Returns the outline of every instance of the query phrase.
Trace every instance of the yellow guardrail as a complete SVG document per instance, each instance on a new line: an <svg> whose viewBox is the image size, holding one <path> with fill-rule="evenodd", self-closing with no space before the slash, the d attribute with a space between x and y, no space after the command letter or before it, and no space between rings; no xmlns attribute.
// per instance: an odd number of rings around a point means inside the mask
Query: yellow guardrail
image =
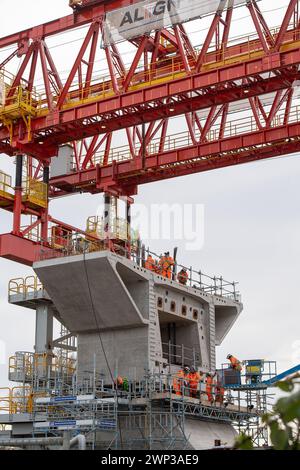
<svg viewBox="0 0 300 470"><path fill-rule="evenodd" d="M76 369L76 359L70 358L64 358L58 355L51 355L46 353L40 354L23 352L9 358L9 378L17 381L21 376L22 380L33 382L35 377L41 375L41 371L45 371L46 375L49 371L51 375L63 375L70 376L74 374Z"/></svg>
<svg viewBox="0 0 300 470"><path fill-rule="evenodd" d="M48 204L48 185L38 180L31 178L27 178L25 182L23 193L23 201L28 202L34 205L41 207L46 208Z"/></svg>
<svg viewBox="0 0 300 470"><path fill-rule="evenodd" d="M48 185L45 183L34 178L26 177L24 184L22 198L23 202L28 203L35 207L35 206L46 208L48 204ZM12 182L12 177L4 172L0 170L0 196L4 196L2 197L12 199L14 198L14 188ZM1 116L0 119L1 122Z"/></svg>
<svg viewBox="0 0 300 470"><path fill-rule="evenodd" d="M259 129L253 116L233 120L228 122L224 134L224 138L233 137L252 132L257 132ZM194 145L194 144L189 131L185 131L167 136L165 140L164 152L166 152ZM131 160L133 156L128 145L112 148L107 163L110 164L114 161L121 162ZM160 143L161 143L159 138L153 139L147 148L147 155L154 155L159 153ZM206 137L206 141L211 142L219 140L220 124L218 124L209 131ZM289 123L299 122L300 118L300 104L291 108L289 119ZM283 111L276 115L270 127L279 127L284 125L285 111ZM93 159L93 164L103 164L104 158L104 151L96 153ZM196 129L195 134L196 141L199 141L201 136L200 132ZM138 154L140 148L136 146L136 154Z"/></svg>
<svg viewBox="0 0 300 470"><path fill-rule="evenodd" d="M128 240L128 224L125 219L117 218L114 219L109 229L109 233L107 232L103 218L95 216L88 217L87 223L86 232L100 239L104 240L109 237L114 238L120 240Z"/></svg>
<svg viewBox="0 0 300 470"><path fill-rule="evenodd" d="M24 413L31 413L33 410L33 395L34 395L30 386L19 386L10 388L8 387L0 388L0 412L5 413L11 414Z"/></svg>
<svg viewBox="0 0 300 470"><path fill-rule="evenodd" d="M12 177L2 171L0 171L0 195L11 198L13 196Z"/></svg>
<svg viewBox="0 0 300 470"><path fill-rule="evenodd" d="M234 37L228 41L227 45L218 50L211 48L206 55L204 63L202 67L203 71L215 69L236 63L242 62L259 56L259 54L264 54L263 48L256 32L250 34ZM179 56L169 56L149 64L147 72L142 66L137 70L132 79L129 91L153 85L170 81L180 77L186 75L183 62ZM114 94L112 81L110 75L105 75L92 79L88 85L88 89L85 87L80 88L79 82L74 82L72 87L67 96L66 108L76 105L106 98ZM195 54L194 58L190 57L190 66L192 70L203 46L201 45L194 48ZM296 44L295 38L286 36L285 40L285 44ZM272 28L272 33L275 37L281 27ZM123 78L118 78L118 85L122 90L123 82ZM43 102L47 99L43 96ZM240 50L242 44L244 49ZM296 37L297 32L293 32Z"/></svg>
<svg viewBox="0 0 300 470"><path fill-rule="evenodd" d="M212 47L207 51L201 71L207 71L245 61L265 54L258 34L254 33L231 38L225 46L218 50ZM167 82L186 75L182 59L178 56L171 55L150 64L146 72L143 67L138 68L132 79L128 90L131 91L160 83ZM105 70L95 71L95 77L88 84L83 86L78 82L74 82L68 94L63 108L67 109L81 104L99 101L115 94L111 78ZM11 106L11 100L16 108L14 116L23 117L30 134L30 117L46 115L49 113L47 98L44 88L37 88L30 93L23 89L28 84L24 83L13 92L13 97L9 99L5 108ZM300 46L300 30L287 30L280 50L287 50ZM202 45L194 48L194 57L189 57L191 69L195 68L195 62L201 51ZM6 78L6 94L10 93L14 77L10 75L8 81ZM8 109L2 115L2 120L12 119ZM271 28L271 33L275 39L280 27ZM121 90L123 86L123 77L116 79ZM54 105L58 100L59 96L52 96ZM163 43L167 45L168 41L163 38Z"/></svg>
<svg viewBox="0 0 300 470"><path fill-rule="evenodd" d="M9 297L21 294L25 296L29 293L39 291L43 289L43 286L37 276L28 276L24 278L20 278L10 279L8 287Z"/></svg>
<svg viewBox="0 0 300 470"><path fill-rule="evenodd" d="M113 238L118 240L127 241L128 239L128 231L129 227L128 222L124 219L120 218L116 218L112 221L109 234L106 230L104 221L102 217L94 216L90 216L87 220L86 228L86 232L91 235L95 236L101 240L105 240L109 237L111 239ZM140 237L139 231L131 228L130 235L131 243L135 243Z"/></svg>
<svg viewBox="0 0 300 470"><path fill-rule="evenodd" d="M28 83L23 79L21 83L14 87L13 85L15 77L11 74L3 70L0 76L1 97L0 104L0 121L9 131L11 141L13 136L13 129L15 120L22 119L26 127L29 141L31 138L31 119L36 116L41 109L42 103L42 98L36 91L35 89L28 91Z"/></svg>

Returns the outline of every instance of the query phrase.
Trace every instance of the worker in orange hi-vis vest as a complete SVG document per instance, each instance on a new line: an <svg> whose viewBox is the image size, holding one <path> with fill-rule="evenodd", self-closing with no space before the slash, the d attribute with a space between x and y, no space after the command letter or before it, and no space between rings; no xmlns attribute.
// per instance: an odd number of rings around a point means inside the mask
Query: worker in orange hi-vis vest
<svg viewBox="0 0 300 470"><path fill-rule="evenodd" d="M216 402L223 404L224 401L225 389L222 385L221 383L217 383L216 388Z"/></svg>
<svg viewBox="0 0 300 470"><path fill-rule="evenodd" d="M189 375L189 381L190 397L195 398L197 398L198 384L200 383L201 379L201 374L193 367L192 366Z"/></svg>
<svg viewBox="0 0 300 470"><path fill-rule="evenodd" d="M240 361L232 355L230 354L228 354L227 358L230 362L230 364L231 368L240 372L242 371L242 365L241 361Z"/></svg>
<svg viewBox="0 0 300 470"><path fill-rule="evenodd" d="M181 395L182 385L182 383L184 379L184 374L183 370L179 370L176 374L173 379L173 389L176 394L177 395Z"/></svg>
<svg viewBox="0 0 300 470"><path fill-rule="evenodd" d="M149 254L145 263L145 268L151 271L156 271L156 264L154 258Z"/></svg>
<svg viewBox="0 0 300 470"><path fill-rule="evenodd" d="M178 282L182 285L186 285L188 281L189 276L186 268L182 268L182 270L178 273L177 278Z"/></svg>
<svg viewBox="0 0 300 470"><path fill-rule="evenodd" d="M173 257L171 257L169 252L166 252L161 258L160 260L161 272L163 276L169 279L173 278L172 277L172 268L174 265L174 261Z"/></svg>
<svg viewBox="0 0 300 470"><path fill-rule="evenodd" d="M169 253L168 252L167 261L167 271L166 276L168 279L172 279L172 270L175 263L173 257L169 255L171 254Z"/></svg>
<svg viewBox="0 0 300 470"><path fill-rule="evenodd" d="M190 368L187 366L185 366L184 369L180 369L176 374L173 379L173 388L177 396L178 395L183 395L184 391L184 389L189 387L189 378Z"/></svg>
<svg viewBox="0 0 300 470"><path fill-rule="evenodd" d="M165 261L165 256L161 255L160 254L160 258L158 264L158 270L157 270L159 274L164 275L164 269L165 263L166 259Z"/></svg>
<svg viewBox="0 0 300 470"><path fill-rule="evenodd" d="M207 398L209 402L212 402L214 398L215 388L215 384L214 377L216 376L209 373L207 373L206 378L206 390Z"/></svg>

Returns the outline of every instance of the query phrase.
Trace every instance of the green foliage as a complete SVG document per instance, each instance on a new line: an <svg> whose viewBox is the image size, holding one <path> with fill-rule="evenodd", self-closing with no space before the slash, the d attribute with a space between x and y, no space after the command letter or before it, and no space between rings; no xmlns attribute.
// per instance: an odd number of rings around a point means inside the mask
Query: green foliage
<svg viewBox="0 0 300 470"><path fill-rule="evenodd" d="M291 380L280 382L276 385L280 390L290 394L287 396L279 399L275 405L272 412L263 416L262 421L267 425L269 429L272 446L275 450L300 450L300 394L299 387L296 391L297 384L299 386L300 382L299 381L300 376L299 374ZM250 448L246 435L240 435L237 440L235 446L236 449L250 450Z"/></svg>
<svg viewBox="0 0 300 470"><path fill-rule="evenodd" d="M251 438L245 434L240 434L237 438L235 443L234 448L240 450L253 450L253 443Z"/></svg>

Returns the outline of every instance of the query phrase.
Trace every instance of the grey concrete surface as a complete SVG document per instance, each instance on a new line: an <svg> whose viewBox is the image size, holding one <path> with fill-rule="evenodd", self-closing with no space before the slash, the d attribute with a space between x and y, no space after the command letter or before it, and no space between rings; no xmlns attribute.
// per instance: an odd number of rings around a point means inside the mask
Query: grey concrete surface
<svg viewBox="0 0 300 470"><path fill-rule="evenodd" d="M230 298L214 296L193 287L183 286L147 270L124 258L110 252L99 252L39 262L34 265L34 269L55 306L58 316L72 333L78 335L77 371L79 379L83 380L96 369L98 375L107 381L111 382L111 372L115 375L123 375L133 380L143 378L148 371L151 373L164 372L168 366L174 372L184 364L194 365L204 372L214 371L216 366L215 359L215 347L221 343L242 311L242 305ZM170 350L170 342L173 346Z"/></svg>

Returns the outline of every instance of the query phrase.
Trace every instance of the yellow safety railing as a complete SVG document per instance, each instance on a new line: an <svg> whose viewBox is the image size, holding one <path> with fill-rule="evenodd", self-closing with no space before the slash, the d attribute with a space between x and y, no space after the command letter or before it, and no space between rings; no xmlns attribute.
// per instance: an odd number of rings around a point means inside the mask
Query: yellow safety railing
<svg viewBox="0 0 300 470"><path fill-rule="evenodd" d="M38 180L31 178L27 178L25 184L23 192L23 201L28 202L34 205L41 207L46 208L48 204L48 185Z"/></svg>
<svg viewBox="0 0 300 470"><path fill-rule="evenodd" d="M251 116L229 121L226 126L224 133L224 138L232 137L257 131L259 130L256 119L252 116ZM172 151L180 148L192 146L194 144L189 131L185 131L167 136L165 140L164 152ZM110 164L114 161L121 162L131 160L133 156L128 145L112 148L108 160L108 164ZM207 134L206 139L209 142L213 142L219 140L220 124L216 124ZM157 139L153 139L147 148L147 155L154 155L159 153L160 144L160 140L158 137ZM288 123L299 122L300 118L300 104L291 108ZM284 126L285 112L284 110L276 115L271 125L271 128ZM103 164L104 151L96 153L93 159L93 164ZM199 141L201 136L199 130L195 130L195 138ZM136 155L138 152L140 148L136 147Z"/></svg>
<svg viewBox="0 0 300 470"><path fill-rule="evenodd" d="M227 45L216 51L215 45L210 47L204 59L202 71L217 69L221 67L228 66L255 58L259 57L265 54L261 42L256 32L250 34L234 37L229 40ZM164 58L153 63L149 63L149 67L146 71L143 67L138 68L132 79L128 90L131 91L160 83L164 83L186 75L186 71L182 59L177 55L164 57ZM95 71L95 76L88 84L83 87L79 82L74 82L67 96L64 108L68 109L77 105L98 101L109 97L115 94L111 78L106 70ZM300 30L293 30L287 31L280 50L286 50L297 47L300 43ZM41 89L41 101L40 114L48 114L45 90ZM201 45L194 48L195 53L194 56L189 58L191 70L195 67L195 62L203 46ZM278 33L280 27L274 27L271 32L275 38ZM122 89L123 85L123 77L117 79L119 88ZM164 44L168 44L168 40L162 39ZM55 103L59 97L54 96L53 99Z"/></svg>
<svg viewBox="0 0 300 470"><path fill-rule="evenodd" d="M33 394L32 390L30 386L19 386L10 388L8 387L0 388L0 412L5 413L11 414L24 413L31 413L33 410Z"/></svg>
<svg viewBox="0 0 300 470"><path fill-rule="evenodd" d="M43 289L43 286L37 276L28 276L24 278L16 278L9 281L8 291L9 293L9 297L13 297L12 296L21 294L25 296L29 293L31 292L35 292L39 291Z"/></svg>
<svg viewBox="0 0 300 470"><path fill-rule="evenodd" d="M0 171L0 196L11 199L13 198L13 192L14 190L12 184L12 177L2 171ZM1 205L1 200L0 203Z"/></svg>
<svg viewBox="0 0 300 470"><path fill-rule="evenodd" d="M120 240L128 240L128 224L125 219L118 218L114 218L111 224L108 232L106 229L104 220L100 217L94 216L90 216L87 221L86 232L100 239L104 240L108 238L114 238Z"/></svg>
<svg viewBox="0 0 300 470"><path fill-rule="evenodd" d="M46 376L49 372L51 376L58 375L71 376L76 372L76 359L69 357L62 357L58 355L46 353L31 353L23 352L9 358L9 374L10 380L20 381L33 382L35 377L39 377Z"/></svg>
<svg viewBox="0 0 300 470"><path fill-rule="evenodd" d="M23 118L30 137L31 131L31 118L35 116L47 115L49 112L47 99L44 87L28 91L28 84L25 80L13 90L14 76L5 71L1 73L0 80L3 84L2 93L5 97L0 104L0 120L12 130L14 119ZM263 47L256 32L231 38L225 46L218 50L212 45L205 56L202 69L204 71L216 69L245 61L265 54ZM179 55L171 55L148 65L148 71L142 67L138 68L131 81L129 91L150 86L154 84L167 82L187 74L183 62ZM66 98L65 109L84 103L95 102L115 94L112 81L107 71L96 71L93 79L84 87L78 82L74 82ZM285 34L281 50L288 50L300 46L300 29L291 29ZM189 58L191 69L195 67L196 60L200 53L202 45L194 47L194 57ZM276 38L280 27L276 27L271 30L271 34ZM172 50L172 45L162 38L162 43ZM118 79L120 90L123 85L123 76ZM53 95L53 103L55 104L60 96Z"/></svg>
<svg viewBox="0 0 300 470"><path fill-rule="evenodd" d="M24 352L16 355L9 358L9 378L16 380L20 378L19 382L23 381L32 376L33 372L32 363L32 353Z"/></svg>
<svg viewBox="0 0 300 470"><path fill-rule="evenodd" d="M14 122L19 119L22 119L25 124L27 131L29 141L31 138L31 119L36 116L41 108L42 100L41 96L37 94L36 89L28 90L28 84L24 79L18 86L13 86L14 80L14 76L5 71L2 71L0 78L1 97L0 104L0 120L8 129L12 140Z"/></svg>
<svg viewBox="0 0 300 470"><path fill-rule="evenodd" d="M20 386L11 388L11 414L24 413L28 413L32 412L32 406L33 402L32 400L33 394L32 390L30 386Z"/></svg>
<svg viewBox="0 0 300 470"><path fill-rule="evenodd" d="M8 387L3 387L1 388L0 389L0 413L10 413L11 411L11 389Z"/></svg>

